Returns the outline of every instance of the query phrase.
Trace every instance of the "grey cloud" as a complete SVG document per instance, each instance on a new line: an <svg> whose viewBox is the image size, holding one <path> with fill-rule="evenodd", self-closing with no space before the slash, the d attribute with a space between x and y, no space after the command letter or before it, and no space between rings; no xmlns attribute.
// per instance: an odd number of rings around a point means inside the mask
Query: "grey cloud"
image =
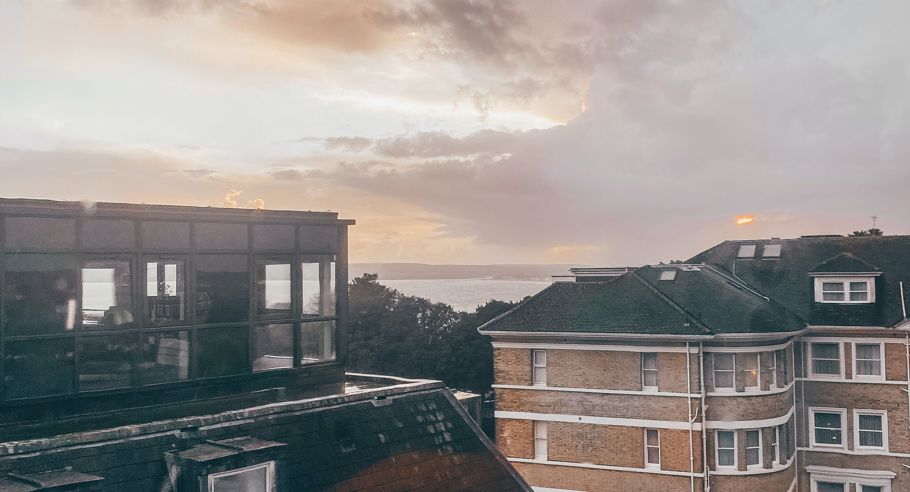
<svg viewBox="0 0 910 492"><path fill-rule="evenodd" d="M455 137L442 131L425 132L375 139L360 137L332 137L324 140L323 144L326 149L357 153L368 151L376 155L388 158L432 158L462 156L471 156L481 154L503 154L512 151L523 132L507 132L487 129L478 131L464 137Z"/></svg>

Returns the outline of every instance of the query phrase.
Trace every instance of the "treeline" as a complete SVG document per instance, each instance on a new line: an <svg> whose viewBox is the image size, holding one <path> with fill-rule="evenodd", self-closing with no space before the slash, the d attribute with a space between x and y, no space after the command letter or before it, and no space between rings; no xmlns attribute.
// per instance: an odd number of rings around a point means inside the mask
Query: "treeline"
<svg viewBox="0 0 910 492"><path fill-rule="evenodd" d="M492 381L492 350L489 339L476 331L477 327L514 307L514 303L491 300L472 313L456 311L449 305L414 296L409 296L380 284L376 274L366 274L351 281L349 288L350 311L347 368L351 371L441 380L449 387L482 394L489 391Z"/></svg>

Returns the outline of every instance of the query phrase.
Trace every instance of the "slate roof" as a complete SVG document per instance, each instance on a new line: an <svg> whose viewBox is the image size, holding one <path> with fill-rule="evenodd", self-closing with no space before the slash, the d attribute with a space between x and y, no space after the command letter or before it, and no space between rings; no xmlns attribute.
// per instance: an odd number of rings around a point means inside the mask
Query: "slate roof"
<svg viewBox="0 0 910 492"><path fill-rule="evenodd" d="M768 333L797 331L810 325L892 326L902 321L899 281L903 281L910 289L910 236L854 237L822 236L780 240L726 241L695 256L685 264L645 266L605 282L556 283L480 328L480 332L547 332L661 335L696 335ZM834 304L814 302L814 282L811 275L824 273L876 273L876 302L871 304ZM740 244L755 244L756 250L753 258L737 258ZM780 256L764 258L763 251L766 244L781 244ZM661 269L677 269L675 280L659 281Z"/></svg>
<svg viewBox="0 0 910 492"><path fill-rule="evenodd" d="M224 461L259 452L278 453L281 478L287 486L278 490L393 491L527 491L531 489L469 416L450 391L440 382L374 377L386 380L386 385L349 394L269 404L225 413L133 425L102 432L85 432L29 441L2 443L0 457L0 491L23 484L17 477L63 466L102 478L98 490L158 491L167 489L169 477L164 463L166 454L196 462Z"/></svg>
<svg viewBox="0 0 910 492"><path fill-rule="evenodd" d="M900 297L899 282L907 284L905 288L910 292L910 236L881 236L877 237L808 237L772 241L782 244L780 258L761 259L761 250L768 240L748 241L726 241L697 255L688 261L715 264L735 274L761 293L773 299L813 325L893 326L903 320ZM814 302L813 280L808 273L826 273L841 272L882 272L876 280L876 302L872 304L834 304ZM737 250L742 243L760 245L755 258L736 259Z"/></svg>

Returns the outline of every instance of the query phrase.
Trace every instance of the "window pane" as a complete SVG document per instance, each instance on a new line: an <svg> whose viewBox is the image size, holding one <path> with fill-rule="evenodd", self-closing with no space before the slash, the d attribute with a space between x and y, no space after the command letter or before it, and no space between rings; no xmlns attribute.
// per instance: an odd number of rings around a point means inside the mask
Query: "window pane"
<svg viewBox="0 0 910 492"><path fill-rule="evenodd" d="M295 248L295 227L291 225L257 224L253 226L253 248L259 250L286 250L293 251Z"/></svg>
<svg viewBox="0 0 910 492"><path fill-rule="evenodd" d="M259 467L250 470L219 476L213 476L209 477L210 483L214 492L269 492L267 467Z"/></svg>
<svg viewBox="0 0 910 492"><path fill-rule="evenodd" d="M752 244L743 244L745 245L740 245L737 257L742 258L753 257L756 249L756 245Z"/></svg>
<svg viewBox="0 0 910 492"><path fill-rule="evenodd" d="M652 353L642 353L642 367L645 369L650 369L657 370L657 358L656 354Z"/></svg>
<svg viewBox="0 0 910 492"><path fill-rule="evenodd" d="M82 221L82 226L80 232L80 240L83 247L111 249L116 249L131 248L135 247L135 235L133 222L129 220L115 219L87 219Z"/></svg>
<svg viewBox="0 0 910 492"><path fill-rule="evenodd" d="M142 378L142 384L150 384L189 379L189 333L185 331L149 333L146 336L146 344L141 364Z"/></svg>
<svg viewBox="0 0 910 492"><path fill-rule="evenodd" d="M823 444L829 444L842 445L841 415L837 413L832 413L816 412L814 416L815 436L815 442Z"/></svg>
<svg viewBox="0 0 910 492"><path fill-rule="evenodd" d="M195 337L194 352L195 350L199 377L213 377L244 373L248 372L247 364L248 356L248 331L246 327L220 327L197 330Z"/></svg>
<svg viewBox="0 0 910 492"><path fill-rule="evenodd" d="M759 369L758 354L742 354L742 355L744 383L745 386L754 388L759 386Z"/></svg>
<svg viewBox="0 0 910 492"><path fill-rule="evenodd" d="M781 244L765 244L763 252L763 257L779 257L781 252Z"/></svg>
<svg viewBox="0 0 910 492"><path fill-rule="evenodd" d="M882 486L861 485L861 492L882 492L883 489Z"/></svg>
<svg viewBox="0 0 910 492"><path fill-rule="evenodd" d="M660 464L660 449L657 447L648 447L647 452L647 458L649 464Z"/></svg>
<svg viewBox="0 0 910 492"><path fill-rule="evenodd" d="M143 247L144 251L152 251L158 249L188 249L190 246L189 222L171 222L151 221L141 223Z"/></svg>
<svg viewBox="0 0 910 492"><path fill-rule="evenodd" d="M828 301L843 301L845 297L844 298L844 293L832 293L826 292L824 293L823 294L823 300Z"/></svg>
<svg viewBox="0 0 910 492"><path fill-rule="evenodd" d="M734 373L731 371L726 371L724 372L715 372L715 388L734 388Z"/></svg>
<svg viewBox="0 0 910 492"><path fill-rule="evenodd" d="M253 371L260 371L272 369L287 368L293 367L293 324L277 324L275 325L257 326L253 328Z"/></svg>
<svg viewBox="0 0 910 492"><path fill-rule="evenodd" d="M132 384L132 376L135 362L139 349L138 334L124 334L107 336L79 338L77 342L77 349L79 354L78 377L80 391L88 391L129 386Z"/></svg>
<svg viewBox="0 0 910 492"><path fill-rule="evenodd" d="M733 448L735 441L733 432L717 432L717 446L720 448Z"/></svg>
<svg viewBox="0 0 910 492"><path fill-rule="evenodd" d="M844 288L844 284L841 282L822 282L822 292L843 292Z"/></svg>
<svg viewBox="0 0 910 492"><path fill-rule="evenodd" d="M867 282L850 282L849 287L851 292L868 292L868 286Z"/></svg>
<svg viewBox="0 0 910 492"><path fill-rule="evenodd" d="M113 260L109 261L90 261L85 263L82 269L82 327L87 328L131 327L134 321L132 312L131 281L130 262L125 260Z"/></svg>
<svg viewBox="0 0 910 492"><path fill-rule="evenodd" d="M747 448L745 453L746 463L747 466L751 465L755 465L759 464L759 448Z"/></svg>
<svg viewBox="0 0 910 492"><path fill-rule="evenodd" d="M546 366L546 352L542 350L533 351L534 366Z"/></svg>
<svg viewBox="0 0 910 492"><path fill-rule="evenodd" d="M714 368L722 370L734 370L734 354L714 354Z"/></svg>
<svg viewBox="0 0 910 492"><path fill-rule="evenodd" d="M719 449L718 452L718 466L735 466L735 451L731 449Z"/></svg>
<svg viewBox="0 0 910 492"><path fill-rule="evenodd" d="M201 323L219 323L244 321L248 319L249 301L248 258L244 255L198 255L195 260L196 268L196 291L197 321Z"/></svg>
<svg viewBox="0 0 910 492"><path fill-rule="evenodd" d="M302 267L302 314L318 315L323 313L322 305L323 305L321 285L321 270L319 262L303 262Z"/></svg>
<svg viewBox="0 0 910 492"><path fill-rule="evenodd" d="M291 306L291 264L257 264L257 305L259 314L286 314L290 312Z"/></svg>
<svg viewBox="0 0 910 492"><path fill-rule="evenodd" d="M816 484L818 492L845 492L845 484L841 483L827 482L817 482Z"/></svg>
<svg viewBox="0 0 910 492"><path fill-rule="evenodd" d="M5 240L7 248L17 248L56 249L60 250L71 249L75 246L75 219L27 217L5 217Z"/></svg>
<svg viewBox="0 0 910 492"><path fill-rule="evenodd" d="M868 292L851 292L850 295L850 300L853 301L867 301L868 299Z"/></svg>
<svg viewBox="0 0 910 492"><path fill-rule="evenodd" d="M815 374L836 375L840 375L840 356L839 345L835 343L813 343L811 346L813 371Z"/></svg>
<svg viewBox="0 0 910 492"><path fill-rule="evenodd" d="M300 323L300 350L301 364L312 363L327 360L335 360L335 321L317 321L319 322Z"/></svg>
<svg viewBox="0 0 910 492"><path fill-rule="evenodd" d="M185 263L180 260L161 260L146 263L146 300L147 320L154 325L168 325L181 324L186 321L185 312L186 294Z"/></svg>
<svg viewBox="0 0 910 492"><path fill-rule="evenodd" d="M66 255L40 254L9 254L5 256L6 266L6 287L5 298L7 318L6 332L7 336L59 333L72 330L75 324L77 304L77 263L74 256Z"/></svg>
<svg viewBox="0 0 910 492"><path fill-rule="evenodd" d="M646 432L646 441L648 446L659 446L659 434L657 430L653 429L647 429Z"/></svg>
<svg viewBox="0 0 910 492"><path fill-rule="evenodd" d="M195 227L195 241L198 249L209 250L247 249L248 245L248 230L247 225L243 224L217 223L198 223Z"/></svg>
<svg viewBox="0 0 910 492"><path fill-rule="evenodd" d="M861 414L858 416L859 432L859 445L870 447L883 447L883 419L881 415L865 415Z"/></svg>
<svg viewBox="0 0 910 492"><path fill-rule="evenodd" d="M642 382L643 386L650 387L657 387L658 385L657 376L657 372L653 370L647 370L643 372L643 378Z"/></svg>
<svg viewBox="0 0 910 492"><path fill-rule="evenodd" d="M538 384L546 384L546 367L535 367L533 371L533 383Z"/></svg>
<svg viewBox="0 0 910 492"><path fill-rule="evenodd" d="M746 447L755 447L759 446L759 441L760 441L759 437L760 435L759 431L748 431L745 433L746 441Z"/></svg>
<svg viewBox="0 0 910 492"><path fill-rule="evenodd" d="M5 399L13 399L72 393L73 371L73 339L54 339L16 342L5 342Z"/></svg>

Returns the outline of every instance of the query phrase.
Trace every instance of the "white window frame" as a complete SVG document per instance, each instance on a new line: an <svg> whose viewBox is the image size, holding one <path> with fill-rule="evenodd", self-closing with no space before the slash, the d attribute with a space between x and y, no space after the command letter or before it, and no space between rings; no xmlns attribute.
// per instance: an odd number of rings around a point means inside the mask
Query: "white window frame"
<svg viewBox="0 0 910 492"><path fill-rule="evenodd" d="M844 379L845 362L844 347L843 342L835 341L809 341L808 344L809 351L808 366L808 372L811 379ZM819 374L814 372L814 344L836 344L838 348L839 374Z"/></svg>
<svg viewBox="0 0 910 492"><path fill-rule="evenodd" d="M847 276L815 276L814 283L815 302L820 303L843 304L869 304L875 302L875 277L865 276L857 276L853 277ZM823 283L841 283L843 288L844 300L825 300L823 294ZM850 300L850 282L866 282L867 300L857 301Z"/></svg>
<svg viewBox="0 0 910 492"><path fill-rule="evenodd" d="M738 432L735 430L715 430L714 442L715 454L715 468L719 470L730 469L737 469L738 463ZM719 446L719 441L718 434L726 432L733 434L733 465L720 465L719 460L719 454L721 449ZM731 448L722 448L726 450Z"/></svg>
<svg viewBox="0 0 910 492"><path fill-rule="evenodd" d="M744 458L745 460L748 454L748 449L756 449L748 447L748 442L747 433L752 432L756 432L758 435L758 462L754 464L748 464L748 460L746 463L747 469L758 469L762 468L763 458L763 438L761 429L745 429L743 433L744 437Z"/></svg>
<svg viewBox="0 0 910 492"><path fill-rule="evenodd" d="M750 371L745 366L740 369L744 374L743 380L744 384L744 389L747 391L756 391L761 389L761 379L762 375L761 366L761 358L760 353L754 352L740 354L745 358L754 356L756 363L755 369L756 373L756 385L752 386L746 385L746 373ZM735 385L735 371L734 373L734 387Z"/></svg>
<svg viewBox="0 0 910 492"><path fill-rule="evenodd" d="M888 418L887 411L883 410L857 409L853 409L854 449L858 451L872 450L875 451L889 451L888 428ZM860 446L860 438L859 417L862 415L876 415L881 417L882 421L882 447L872 446Z"/></svg>
<svg viewBox="0 0 910 492"><path fill-rule="evenodd" d="M215 479L244 473L262 468L266 468L266 480L267 492L275 492L275 461L269 461L267 462L258 464L242 468L234 469L216 473L209 474L207 477L207 488L208 492L215 492Z"/></svg>
<svg viewBox="0 0 910 492"><path fill-rule="evenodd" d="M712 375L714 390L716 392L736 392L736 380L735 375L737 366L735 353L728 353L714 352L712 355ZM732 386L726 387L717 387L717 378L716 376L718 371L716 362L717 356L731 357L733 361L733 369L723 369L719 372L731 372L733 377L732 380Z"/></svg>
<svg viewBox="0 0 910 492"><path fill-rule="evenodd" d="M651 386L645 384L645 371L653 371L655 375L655 379L657 379L659 372L658 360L657 353L653 352L642 352L641 355L640 365L641 377L641 386L643 391L658 391L658 385ZM644 363L646 356L653 356L656 368L652 369L646 369Z"/></svg>
<svg viewBox="0 0 910 492"><path fill-rule="evenodd" d="M660 433L659 429L647 428L644 431L644 458L645 468L652 469L661 469ZM652 463L648 461L648 454L649 448L654 448L657 447L658 459L658 463ZM656 432L658 439L658 444L655 446L648 444L648 432Z"/></svg>
<svg viewBox="0 0 910 492"><path fill-rule="evenodd" d="M771 363L769 368L771 376L771 380L769 383L769 389L774 388L780 388L777 371L777 351L767 352L766 353L770 354Z"/></svg>
<svg viewBox="0 0 910 492"><path fill-rule="evenodd" d="M780 454L780 425L777 425L771 428L771 441L770 443L772 454L771 458L772 464L777 464L781 463Z"/></svg>
<svg viewBox="0 0 910 492"><path fill-rule="evenodd" d="M818 482L836 483L844 485L844 492L850 492L850 481L845 479L838 479L825 477L821 478L812 477L811 484L811 492L818 492Z"/></svg>
<svg viewBox="0 0 910 492"><path fill-rule="evenodd" d="M810 447L816 448L847 449L847 437L848 433L847 424L847 410L843 408L813 407L809 407L809 427ZM842 442L841 444L820 443L816 442L815 423L815 413L820 413L841 414L841 427L840 427Z"/></svg>
<svg viewBox="0 0 910 492"><path fill-rule="evenodd" d="M858 340L853 342L852 349L852 369L853 379L875 381L881 381L885 380L885 344L880 342L863 342ZM856 346L858 345L879 345L880 349L879 358L880 375L859 375L857 371L857 353Z"/></svg>
<svg viewBox="0 0 910 492"><path fill-rule="evenodd" d="M547 386L547 350L538 350L536 349L531 351L532 373L532 385L537 386ZM543 369L543 376L542 380L538 378L537 374L539 369ZM538 354L542 355L543 360L542 364L538 364Z"/></svg>
<svg viewBox="0 0 910 492"><path fill-rule="evenodd" d="M548 459L548 423L544 421L533 421L534 454L534 460L547 461Z"/></svg>

